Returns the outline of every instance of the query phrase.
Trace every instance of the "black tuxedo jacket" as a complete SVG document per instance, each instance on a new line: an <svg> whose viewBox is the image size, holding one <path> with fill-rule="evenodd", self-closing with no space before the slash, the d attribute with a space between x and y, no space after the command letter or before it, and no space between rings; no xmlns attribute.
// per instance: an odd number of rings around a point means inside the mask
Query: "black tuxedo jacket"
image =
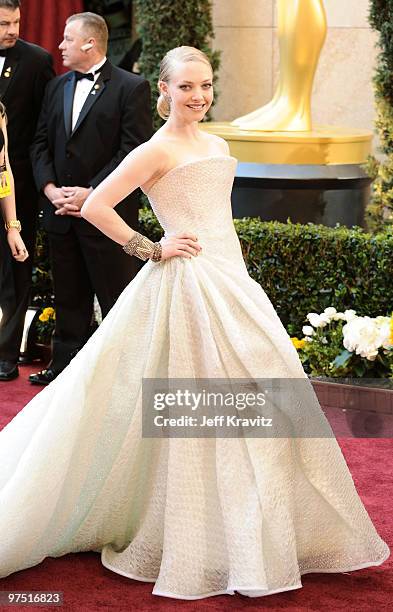
<svg viewBox="0 0 393 612"><path fill-rule="evenodd" d="M55 79L48 84L31 153L34 175L37 187L41 192L47 183L52 182L59 186L95 187L117 167L130 151L150 138L152 134L152 121L149 83L141 77L127 72L114 66L108 60L104 65L98 78L87 98L74 129L71 129L73 101L75 86L74 72L70 72ZM66 233L72 225L81 233L90 234L100 231L83 219L55 215L55 208L44 196L44 226L48 231L56 233ZM115 209L127 223L135 225L135 209L138 205L138 194L134 193L119 204Z"/></svg>
<svg viewBox="0 0 393 612"><path fill-rule="evenodd" d="M45 91L46 85L55 75L52 65L52 56L42 48L22 40L17 40L15 46L7 50L3 69L0 79L0 98L6 108L7 116L8 151L15 182L16 208L18 218L22 221L23 236L28 245L29 250L33 251L37 212L37 193L34 182L29 152L35 133Z"/></svg>
<svg viewBox="0 0 393 612"><path fill-rule="evenodd" d="M55 75L52 65L52 59L50 54L39 46L24 41L19 39L13 48L8 49L0 81L0 99L6 107L9 157L15 180L17 196L17 207L24 206L29 206L33 215L36 216L36 207L32 206L31 193L26 193L26 182L32 183L31 166L29 155L29 149L32 143L36 129L46 85ZM27 202L22 202L24 194Z"/></svg>

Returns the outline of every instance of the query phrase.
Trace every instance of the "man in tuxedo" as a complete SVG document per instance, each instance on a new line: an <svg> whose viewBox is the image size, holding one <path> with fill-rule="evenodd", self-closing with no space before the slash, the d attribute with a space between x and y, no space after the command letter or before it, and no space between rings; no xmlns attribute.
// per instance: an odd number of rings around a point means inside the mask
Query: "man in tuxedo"
<svg viewBox="0 0 393 612"><path fill-rule="evenodd" d="M104 317L137 270L118 244L112 241L81 217L80 210L87 197L100 182L111 173L130 151L152 136L150 89L146 80L114 66L106 59L108 32L104 19L93 13L80 13L70 17L66 23L63 40L59 47L62 53L64 65L73 70L53 80L48 85L31 154L37 187L46 197L44 203L44 226L48 233L55 295L56 323L53 346L53 358L47 369L30 376L30 382L37 384L48 384L66 367L75 353L86 341L90 333L94 298L96 293ZM134 193L118 204L117 211L130 226L137 227L139 195Z"/></svg>
<svg viewBox="0 0 393 612"><path fill-rule="evenodd" d="M14 175L17 217L21 224L23 238L30 255L24 263L15 261L7 244L4 225L0 223L0 307L1 311L0 324L0 381L9 381L15 379L19 374L17 365L31 286L32 268L38 210L38 196L32 173L29 151L35 132L46 85L54 75L51 56L42 48L19 39L20 5L19 0L0 0L0 98L6 109L8 123L7 127L10 164Z"/></svg>

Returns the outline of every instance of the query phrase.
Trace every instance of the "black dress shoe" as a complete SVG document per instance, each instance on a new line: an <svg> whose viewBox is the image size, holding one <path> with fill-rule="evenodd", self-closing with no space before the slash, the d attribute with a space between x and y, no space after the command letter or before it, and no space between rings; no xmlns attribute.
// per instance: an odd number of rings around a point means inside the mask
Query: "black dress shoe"
<svg viewBox="0 0 393 612"><path fill-rule="evenodd" d="M31 374L29 377L29 382L33 384L42 385L47 385L51 383L60 373L60 371L53 370L52 368L48 368L41 371L35 374Z"/></svg>
<svg viewBox="0 0 393 612"><path fill-rule="evenodd" d="M19 372L17 364L11 361L1 360L0 363L0 381L10 381L15 379L19 376Z"/></svg>

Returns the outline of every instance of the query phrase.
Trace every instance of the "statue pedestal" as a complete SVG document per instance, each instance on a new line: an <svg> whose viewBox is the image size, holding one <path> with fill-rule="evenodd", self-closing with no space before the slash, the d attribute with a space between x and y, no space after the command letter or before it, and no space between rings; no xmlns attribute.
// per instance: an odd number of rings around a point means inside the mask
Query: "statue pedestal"
<svg viewBox="0 0 393 612"><path fill-rule="evenodd" d="M286 222L289 217L292 222L305 223L309 222L318 223L334 227L338 223L351 227L355 225L364 226L364 210L368 202L371 180L362 168L371 150L373 134L366 130L331 127L317 127L311 132L263 132L239 130L228 123L207 122L200 125L201 129L222 137L229 143L231 154L239 160L232 197L233 213L235 217L256 216L264 220L274 220Z"/></svg>
<svg viewBox="0 0 393 612"><path fill-rule="evenodd" d="M240 162L237 168L232 197L233 216L237 218L248 217L258 217L265 221L275 220L286 223L289 218L292 222L305 224L309 222L334 227L337 223L348 227L359 226L364 227L364 218L365 208L368 202L371 180L358 164L322 166L318 165L272 165Z"/></svg>
<svg viewBox="0 0 393 612"><path fill-rule="evenodd" d="M360 129L323 126L317 126L312 132L274 132L244 131L233 126L228 122L207 122L200 124L201 129L222 137L228 142L232 155L242 162L252 162L266 164L300 164L305 165L360 164L364 163L371 152L371 147L373 135L371 131Z"/></svg>

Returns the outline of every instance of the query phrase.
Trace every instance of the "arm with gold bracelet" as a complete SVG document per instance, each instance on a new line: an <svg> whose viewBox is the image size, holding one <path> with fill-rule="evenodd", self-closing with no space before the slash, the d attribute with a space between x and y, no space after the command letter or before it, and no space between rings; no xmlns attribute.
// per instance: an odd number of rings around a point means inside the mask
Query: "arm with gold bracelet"
<svg viewBox="0 0 393 612"><path fill-rule="evenodd" d="M0 202L1 210L7 234L7 240L13 256L17 261L22 262L26 260L29 255L20 234L21 230L21 224L16 215L14 180L10 166L8 155L8 142L5 115L1 117L1 127L4 138L4 144L3 151L0 155L2 158L2 163L0 166Z"/></svg>
<svg viewBox="0 0 393 612"><path fill-rule="evenodd" d="M121 246L127 254L135 256L144 261L148 259L154 262L159 262L174 257L193 258L202 251L194 232L185 231L179 234L163 237L160 242L155 243L132 228L122 219L115 210L116 205L139 187L145 186L155 180L169 169L163 162L173 161L165 157L166 148L152 139L130 152L117 168L98 185L87 198L81 209L81 216Z"/></svg>

